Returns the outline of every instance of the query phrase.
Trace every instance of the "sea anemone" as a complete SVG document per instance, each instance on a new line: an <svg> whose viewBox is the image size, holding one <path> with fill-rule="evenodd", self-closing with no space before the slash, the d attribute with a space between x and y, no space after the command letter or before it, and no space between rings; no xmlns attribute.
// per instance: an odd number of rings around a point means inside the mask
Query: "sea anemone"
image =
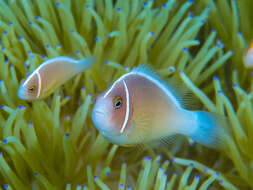
<svg viewBox="0 0 253 190"><path fill-rule="evenodd" d="M0 152L0 188L21 190L34 189L104 189L136 189L140 190L153 189L214 189L253 189L253 118L253 88L252 73L243 67L243 55L252 35L252 15L250 7L253 7L251 0L238 1L232 0L216 1L210 0L200 0L196 3L191 0L170 0L166 1L142 0L61 0L57 1L49 0L0 0ZM229 148L222 153L205 147L179 136L172 145L158 145L159 149L151 146L126 148L111 144L96 131L92 123L90 113L93 102L98 92L107 88L114 80L134 67L143 63L148 63L153 66L157 73L164 78L179 77L183 83L201 102L201 109L227 116L231 122L231 133L226 140ZM29 102L18 99L17 90L21 79L45 60L60 55L67 55L79 58L87 57L92 55L96 56L96 64L65 84L47 99Z"/></svg>

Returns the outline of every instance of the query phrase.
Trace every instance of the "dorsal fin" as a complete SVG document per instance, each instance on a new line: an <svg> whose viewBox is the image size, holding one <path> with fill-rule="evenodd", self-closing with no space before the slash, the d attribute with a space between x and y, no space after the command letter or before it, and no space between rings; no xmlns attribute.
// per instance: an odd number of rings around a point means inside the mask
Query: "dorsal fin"
<svg viewBox="0 0 253 190"><path fill-rule="evenodd" d="M162 79L159 76L152 68L149 64L145 63L146 64L140 64L139 66L132 69L132 72L140 73L146 76L151 78L169 92L173 97L173 99L176 99L177 103L175 103L181 107L182 104L181 103L179 96L176 91L175 91L173 87L170 87L169 83L166 82Z"/></svg>
<svg viewBox="0 0 253 190"><path fill-rule="evenodd" d="M170 78L166 79L171 87L175 90L181 103L182 107L189 110L197 110L201 109L202 105L200 101L196 95L188 88L180 77L178 73L173 74Z"/></svg>
<svg viewBox="0 0 253 190"><path fill-rule="evenodd" d="M163 86L174 96L180 105L182 107L188 109L199 109L200 107L200 103L198 99L196 97L186 86L180 78L178 74L176 73L169 78L165 79L160 78L160 77L149 64L145 63L146 64L141 64L138 66L132 69L132 73L133 72L141 73L150 77Z"/></svg>

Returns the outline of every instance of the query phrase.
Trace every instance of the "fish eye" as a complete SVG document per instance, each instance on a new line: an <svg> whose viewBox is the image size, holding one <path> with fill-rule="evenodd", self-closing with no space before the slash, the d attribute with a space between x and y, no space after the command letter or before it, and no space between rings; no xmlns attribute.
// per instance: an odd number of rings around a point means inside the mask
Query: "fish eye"
<svg viewBox="0 0 253 190"><path fill-rule="evenodd" d="M113 103L114 109L119 109L122 105L122 98L120 96L116 96L115 98L114 96Z"/></svg>
<svg viewBox="0 0 253 190"><path fill-rule="evenodd" d="M33 86L27 89L31 92L33 92L35 89L35 87Z"/></svg>

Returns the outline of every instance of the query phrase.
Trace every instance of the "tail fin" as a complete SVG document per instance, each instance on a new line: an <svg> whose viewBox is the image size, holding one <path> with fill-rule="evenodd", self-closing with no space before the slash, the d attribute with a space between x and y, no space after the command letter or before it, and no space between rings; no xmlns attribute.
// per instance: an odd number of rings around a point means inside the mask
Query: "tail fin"
<svg viewBox="0 0 253 190"><path fill-rule="evenodd" d="M192 138L192 139L199 143L208 147L221 150L225 150L226 148L226 144L225 140L227 135L230 135L228 128L229 126L229 121L226 117L216 114L208 112L202 111L194 111L197 116L197 130L189 136Z"/></svg>
<svg viewBox="0 0 253 190"><path fill-rule="evenodd" d="M87 68L91 67L95 62L95 58L92 56L85 58L77 61L77 64L80 72L81 72Z"/></svg>

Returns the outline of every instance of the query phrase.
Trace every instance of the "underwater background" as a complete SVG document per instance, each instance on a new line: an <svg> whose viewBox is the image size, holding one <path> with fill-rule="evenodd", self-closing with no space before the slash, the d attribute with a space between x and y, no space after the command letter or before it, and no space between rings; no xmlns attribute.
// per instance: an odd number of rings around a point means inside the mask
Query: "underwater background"
<svg viewBox="0 0 253 190"><path fill-rule="evenodd" d="M148 189L171 190L215 189L240 190L253 189L253 71L243 63L243 57L252 39L253 33L253 0L167 0L114 0L0 0L0 174L0 189L34 190L55 189L101 189L105 190L110 189L133 189L144 190ZM149 63L161 77L168 78L180 75L182 82L201 102L201 109L227 116L231 122L231 138L226 139L229 148L225 153L204 147L183 137L178 137L174 143L156 147L121 147L110 143L101 136L95 128L91 120L91 109L97 94L105 89L120 76L141 63ZM96 65L69 81L48 98L31 102L20 100L17 96L17 90L21 80L46 59L61 55L69 55L80 59L94 55L96 59Z"/></svg>

